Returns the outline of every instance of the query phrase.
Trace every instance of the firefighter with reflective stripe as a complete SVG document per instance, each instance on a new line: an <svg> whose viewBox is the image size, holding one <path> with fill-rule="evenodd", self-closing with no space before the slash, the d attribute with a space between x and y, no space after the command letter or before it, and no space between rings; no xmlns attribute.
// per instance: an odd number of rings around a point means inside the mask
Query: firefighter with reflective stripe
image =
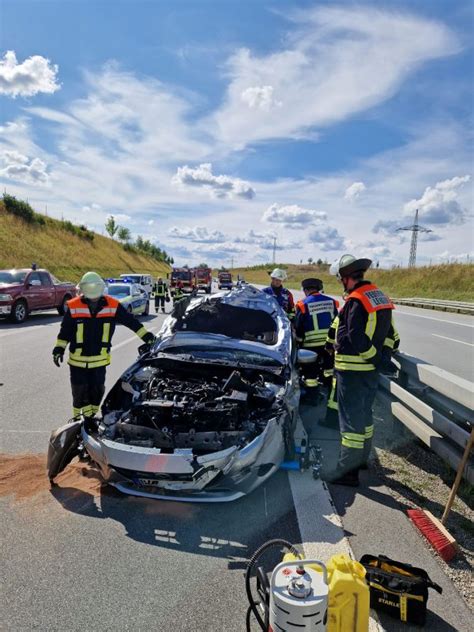
<svg viewBox="0 0 474 632"><path fill-rule="evenodd" d="M173 294L172 301L173 299L173 305L174 305L180 300L184 297L183 285L182 281L178 281L178 282L174 289Z"/></svg>
<svg viewBox="0 0 474 632"><path fill-rule="evenodd" d="M331 388L328 395L326 417L320 424L326 427L337 428L339 427L336 378L334 374L334 347L339 319L337 315L329 330L325 347L325 356L324 376L331 381ZM397 374L398 369L392 360L392 356L398 351L400 343L400 337L397 330L392 316L389 332L383 344L382 353L382 360L379 371L385 375L393 377ZM370 453L370 447L369 442L364 442L364 450L367 454L367 460Z"/></svg>
<svg viewBox="0 0 474 632"><path fill-rule="evenodd" d="M313 364L305 365L305 387L314 388L319 385L319 379L323 380L323 354L327 336L332 322L337 314L339 303L334 299L322 293L323 289L323 284L321 280L316 278L307 278L302 281L302 289L306 297L297 302L294 324L296 336L301 341L300 346L318 354L318 360Z"/></svg>
<svg viewBox="0 0 474 632"><path fill-rule="evenodd" d="M163 281L162 277L158 278L154 288L155 298L155 311L157 314L160 306L162 313L165 313L165 302L167 298L169 302L169 297L167 284Z"/></svg>
<svg viewBox="0 0 474 632"><path fill-rule="evenodd" d="M116 324L123 324L134 332L147 344L152 344L156 339L154 335L146 330L136 318L131 314L113 297L104 295L105 284L102 278L95 272L87 272L79 283L80 295L67 303L68 308L63 318L53 354L54 363L59 367L63 359L66 348L69 343L69 356L70 376L72 392L74 417L81 415L90 420L97 413L105 390L105 379L106 367L110 362L111 343Z"/></svg>
<svg viewBox="0 0 474 632"><path fill-rule="evenodd" d="M341 436L341 445L338 465L332 483L355 486L359 485L359 469L366 465L372 441L373 429L372 407L378 385L379 367L382 361L382 348L391 328L393 303L378 287L363 278L371 263L371 259L357 259L351 255L343 255L338 263L331 271L335 272L348 293L347 299L339 314L335 343L334 365L337 388L337 398Z"/></svg>
<svg viewBox="0 0 474 632"><path fill-rule="evenodd" d="M295 305L292 293L287 289L283 287L283 283L287 278L287 274L285 270L278 268L276 268L270 273L271 281L271 285L263 289L263 292L273 297L285 312L290 320L294 318L295 312Z"/></svg>

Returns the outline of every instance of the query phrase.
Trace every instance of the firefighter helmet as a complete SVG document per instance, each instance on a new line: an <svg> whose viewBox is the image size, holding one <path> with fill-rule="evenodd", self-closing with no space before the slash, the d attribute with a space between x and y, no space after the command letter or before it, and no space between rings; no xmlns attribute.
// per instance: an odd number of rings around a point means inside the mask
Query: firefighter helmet
<svg viewBox="0 0 474 632"><path fill-rule="evenodd" d="M270 277L273 278L277 279L281 281L285 281L287 278L287 274L285 270L279 268L275 268L270 274Z"/></svg>
<svg viewBox="0 0 474 632"><path fill-rule="evenodd" d="M84 274L79 283L79 288L81 293L87 298L91 300L95 300L99 298L104 294L106 286L103 280L100 275L95 272L90 271Z"/></svg>
<svg viewBox="0 0 474 632"><path fill-rule="evenodd" d="M347 277L356 272L364 272L369 268L372 263L372 260L365 258L360 258L358 259L354 256L349 254L345 254L336 262L331 265L330 269L330 273L337 276L338 278Z"/></svg>

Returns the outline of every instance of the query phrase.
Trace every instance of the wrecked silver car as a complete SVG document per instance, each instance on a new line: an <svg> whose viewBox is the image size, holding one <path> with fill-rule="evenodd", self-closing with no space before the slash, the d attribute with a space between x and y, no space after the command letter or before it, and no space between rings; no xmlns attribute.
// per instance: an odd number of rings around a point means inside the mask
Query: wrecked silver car
<svg viewBox="0 0 474 632"><path fill-rule="evenodd" d="M152 349L143 354L119 379L104 401L98 426L91 430L80 419L59 429L51 435L48 458L49 475L52 480L80 450L97 465L105 481L125 493L139 496L184 501L231 501L249 493L274 473L294 446L294 432L298 417L299 381L290 323L285 314L272 298L251 285L211 295L180 300L164 324Z"/></svg>

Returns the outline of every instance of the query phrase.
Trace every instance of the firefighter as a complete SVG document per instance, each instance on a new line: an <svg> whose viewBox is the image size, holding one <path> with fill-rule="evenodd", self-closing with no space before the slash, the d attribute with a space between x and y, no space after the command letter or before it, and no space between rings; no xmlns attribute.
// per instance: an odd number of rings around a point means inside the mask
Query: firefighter
<svg viewBox="0 0 474 632"><path fill-rule="evenodd" d="M334 361L341 442L338 464L332 482L336 484L355 486L359 486L359 470L366 465L372 443L373 429L372 406L376 393L384 343L390 331L394 306L389 298L375 285L364 279L364 274L372 263L370 259L357 258L351 255L343 255L334 270L348 294L346 301L339 314L334 349Z"/></svg>
<svg viewBox="0 0 474 632"><path fill-rule="evenodd" d="M172 296L173 302L173 306L181 299L184 297L183 285L182 281L178 281L173 293L173 298Z"/></svg>
<svg viewBox="0 0 474 632"><path fill-rule="evenodd" d="M169 296L167 284L165 283L160 276L154 286L155 300L155 311L157 314L160 306L161 308L161 312L165 314L165 301L168 302L169 300Z"/></svg>
<svg viewBox="0 0 474 632"><path fill-rule="evenodd" d="M299 346L317 353L318 357L316 363L305 365L305 386L309 388L317 388L320 379L323 383L323 354L329 329L337 313L339 305L338 301L322 293L324 285L320 279L312 278L302 280L302 288L305 298L297 302L294 324L296 336L301 342Z"/></svg>
<svg viewBox="0 0 474 632"><path fill-rule="evenodd" d="M63 361L66 348L69 343L69 357L70 375L73 403L74 418L82 414L90 429L94 428L93 418L98 411L105 389L106 366L110 364L111 343L116 324L122 324L134 331L143 342L150 345L156 340L155 336L146 330L136 318L125 310L118 300L103 293L106 287L102 278L95 271L84 274L79 284L80 295L68 301L68 308L63 318L56 344L53 350L53 361L58 368Z"/></svg>
<svg viewBox="0 0 474 632"><path fill-rule="evenodd" d="M279 268L275 268L270 274L271 280L271 285L263 289L263 291L273 297L287 314L291 320L295 314L295 307L293 295L289 290L283 287L283 283L287 278L287 272Z"/></svg>

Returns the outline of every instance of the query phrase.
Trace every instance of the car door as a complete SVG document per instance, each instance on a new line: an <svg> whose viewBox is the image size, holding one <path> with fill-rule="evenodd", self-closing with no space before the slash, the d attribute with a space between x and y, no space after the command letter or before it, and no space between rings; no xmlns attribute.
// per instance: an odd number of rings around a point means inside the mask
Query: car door
<svg viewBox="0 0 474 632"><path fill-rule="evenodd" d="M39 275L41 281L41 285L40 289L41 293L41 306L45 308L52 308L56 306L56 302L55 289L52 283L50 276L47 272L41 272L40 270Z"/></svg>
<svg viewBox="0 0 474 632"><path fill-rule="evenodd" d="M142 312L143 308L142 294L140 289L138 285L134 284L131 288L131 298L132 312L135 314L139 314Z"/></svg>
<svg viewBox="0 0 474 632"><path fill-rule="evenodd" d="M27 301L29 310L41 309L41 282L38 271L33 271L29 273L25 279L25 289L24 294Z"/></svg>

